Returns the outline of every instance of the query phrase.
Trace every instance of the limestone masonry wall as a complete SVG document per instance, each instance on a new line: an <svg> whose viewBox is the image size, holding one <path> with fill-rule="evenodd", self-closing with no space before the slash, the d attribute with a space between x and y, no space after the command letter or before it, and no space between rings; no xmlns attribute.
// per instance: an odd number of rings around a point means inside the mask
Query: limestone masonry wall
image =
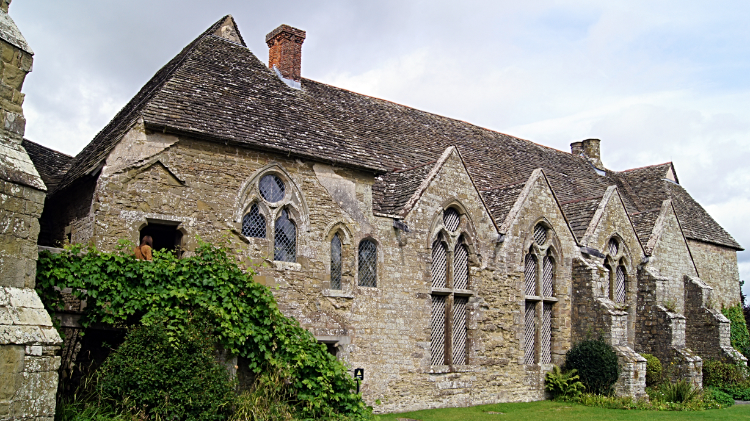
<svg viewBox="0 0 750 421"><path fill-rule="evenodd" d="M712 287L715 292L712 296L717 309L733 306L740 303L739 275L736 250L721 246L688 239L688 245L693 259L698 270L698 274L703 282Z"/></svg>

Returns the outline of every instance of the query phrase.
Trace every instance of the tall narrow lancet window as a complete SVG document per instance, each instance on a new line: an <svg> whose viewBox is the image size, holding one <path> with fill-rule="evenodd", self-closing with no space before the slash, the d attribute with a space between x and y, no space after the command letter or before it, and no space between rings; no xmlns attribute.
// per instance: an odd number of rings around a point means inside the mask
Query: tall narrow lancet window
<svg viewBox="0 0 750 421"><path fill-rule="evenodd" d="M452 363L455 365L462 365L466 363L467 324L466 321L468 297L464 297L454 296L452 311L453 312L452 329Z"/></svg>
<svg viewBox="0 0 750 421"><path fill-rule="evenodd" d="M289 215L287 209L282 209L281 213L275 224L274 251L274 260L281 261L292 262L296 262L296 227L293 221L289 220Z"/></svg>
<svg viewBox="0 0 750 421"><path fill-rule="evenodd" d="M524 364L550 364L552 360L552 327L555 299L555 259L550 237L552 231L540 223L535 226L533 232L533 242L524 259L524 290L526 297L524 309Z"/></svg>
<svg viewBox="0 0 750 421"><path fill-rule="evenodd" d="M620 264L616 267L615 275L615 282L614 297L614 301L618 303L624 303L626 294L625 281L626 276L625 269L624 265Z"/></svg>
<svg viewBox="0 0 750 421"><path fill-rule="evenodd" d="M432 301L431 316L430 320L431 336L430 351L431 349L431 365L442 365L446 363L445 358L446 314L446 296L440 296L432 295Z"/></svg>
<svg viewBox="0 0 750 421"><path fill-rule="evenodd" d="M242 234L247 237L264 238L266 237L266 222L265 217L261 214L257 202L251 206L251 207L247 214L244 215L242 221Z"/></svg>
<svg viewBox="0 0 750 421"><path fill-rule="evenodd" d="M456 289L468 289L468 250L463 238L464 237L460 237L458 243L455 248L454 253L453 287Z"/></svg>
<svg viewBox="0 0 750 421"><path fill-rule="evenodd" d="M525 294L529 296L537 296L536 290L537 268L537 260L535 254L530 253L525 256L525 268L524 272L525 284Z"/></svg>
<svg viewBox="0 0 750 421"><path fill-rule="evenodd" d="M432 253L432 262L431 267L432 283L432 287L437 288L445 288L447 285L447 248L443 242L439 239L437 239L433 242Z"/></svg>
<svg viewBox="0 0 750 421"><path fill-rule="evenodd" d="M342 262L342 251L341 246L342 244L338 232L332 237L331 243L330 280L330 289L339 290L341 289Z"/></svg>
<svg viewBox="0 0 750 421"><path fill-rule="evenodd" d="M535 346L536 328L535 324L536 320L536 302L527 301L525 307L524 332L524 364L535 364Z"/></svg>
<svg viewBox="0 0 750 421"><path fill-rule="evenodd" d="M367 239L360 241L358 252L358 266L359 286L370 287L377 287L377 247L374 241Z"/></svg>

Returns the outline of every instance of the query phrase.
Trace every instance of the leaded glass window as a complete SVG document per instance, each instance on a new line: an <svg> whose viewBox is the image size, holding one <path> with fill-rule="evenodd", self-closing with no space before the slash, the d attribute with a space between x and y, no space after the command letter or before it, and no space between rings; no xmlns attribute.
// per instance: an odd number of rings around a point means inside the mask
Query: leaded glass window
<svg viewBox="0 0 750 421"><path fill-rule="evenodd" d="M359 286L372 287L376 287L377 279L377 247L374 241L366 239L360 242L358 256L358 264Z"/></svg>
<svg viewBox="0 0 750 421"><path fill-rule="evenodd" d="M430 323L431 337L430 347L431 353L431 365L441 365L445 364L445 347L446 325L446 296L442 296L432 295L432 301Z"/></svg>
<svg viewBox="0 0 750 421"><path fill-rule="evenodd" d="M536 328L535 324L536 314L536 303L527 301L525 306L524 325L524 364L535 364L535 346Z"/></svg>
<svg viewBox="0 0 750 421"><path fill-rule="evenodd" d="M296 260L296 227L293 221L289 220L289 215L287 209L282 209L281 213L275 224L274 253L274 260L278 261L295 262Z"/></svg>
<svg viewBox="0 0 750 421"><path fill-rule="evenodd" d="M608 244L608 252L610 256L614 258L617 254L619 250L619 246L617 241L615 239L611 239Z"/></svg>
<svg viewBox="0 0 750 421"><path fill-rule="evenodd" d="M266 222L265 217L261 214L257 204L253 204L248 213L243 216L242 225L242 234L247 237L262 238L266 238Z"/></svg>
<svg viewBox="0 0 750 421"><path fill-rule="evenodd" d="M271 174L261 177L259 184L260 195L267 201L273 203L278 202L284 198L285 192L285 186L282 180L278 176Z"/></svg>
<svg viewBox="0 0 750 421"><path fill-rule="evenodd" d="M534 241L540 246L545 244L547 239L547 230L543 225L539 224L537 224L534 229Z"/></svg>
<svg viewBox="0 0 750 421"><path fill-rule="evenodd" d="M468 251L467 247L463 242L463 238L461 238L456 246L454 253L454 266L453 287L457 289L468 289Z"/></svg>
<svg viewBox="0 0 750 421"><path fill-rule="evenodd" d="M618 265L616 269L615 280L614 301L618 303L625 303L625 298L626 293L625 282L626 276L625 269L623 265Z"/></svg>
<svg viewBox="0 0 750 421"><path fill-rule="evenodd" d="M432 262L431 267L432 283L432 287L437 288L446 288L447 270L447 248L443 242L438 239L433 242L432 251Z"/></svg>
<svg viewBox="0 0 750 421"><path fill-rule="evenodd" d="M467 333L466 318L468 299L467 297L454 297L453 307L452 342L452 361L454 365L458 365L465 364L466 356Z"/></svg>
<svg viewBox="0 0 750 421"><path fill-rule="evenodd" d="M331 240L331 254L330 271L331 275L330 288L337 290L341 289L341 281L342 267L341 256L342 252L341 247L341 241L338 233L336 233Z"/></svg>
<svg viewBox="0 0 750 421"><path fill-rule="evenodd" d="M551 364L551 331L552 309L552 303L544 303L543 305L542 320L540 334L540 364Z"/></svg>
<svg viewBox="0 0 750 421"><path fill-rule="evenodd" d="M536 258L533 254L530 253L525 256L525 269L524 273L525 281L525 294L531 296L537 295L536 294L537 263Z"/></svg>
<svg viewBox="0 0 750 421"><path fill-rule="evenodd" d="M542 292L543 296L548 297L552 297L553 295L554 264L551 256L548 253L543 259L543 267Z"/></svg>
<svg viewBox="0 0 750 421"><path fill-rule="evenodd" d="M457 211L453 208L449 208L444 211L443 218L444 225L447 230L453 232L457 229L460 221L460 217Z"/></svg>

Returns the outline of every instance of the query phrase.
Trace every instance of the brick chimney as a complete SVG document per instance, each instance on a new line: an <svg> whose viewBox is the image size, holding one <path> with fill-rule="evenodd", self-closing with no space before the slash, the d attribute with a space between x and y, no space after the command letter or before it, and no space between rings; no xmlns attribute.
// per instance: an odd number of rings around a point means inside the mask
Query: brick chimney
<svg viewBox="0 0 750 421"><path fill-rule="evenodd" d="M301 48L306 36L306 32L283 24L268 34L266 36L266 42L269 48L269 68L277 70L283 78L294 81L298 84L301 82Z"/></svg>
<svg viewBox="0 0 750 421"><path fill-rule="evenodd" d="M597 169L603 170L604 168L600 155L600 139L586 139L586 140L571 143L571 154L584 157Z"/></svg>

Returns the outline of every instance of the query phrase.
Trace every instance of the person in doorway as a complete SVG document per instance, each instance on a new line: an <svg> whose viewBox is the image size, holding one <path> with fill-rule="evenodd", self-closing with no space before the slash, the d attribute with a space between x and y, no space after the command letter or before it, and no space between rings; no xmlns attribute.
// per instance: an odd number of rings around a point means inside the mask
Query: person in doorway
<svg viewBox="0 0 750 421"><path fill-rule="evenodd" d="M135 256L138 260L145 260L152 261L152 255L153 241L152 237L147 235L142 238L140 246L136 247L134 252Z"/></svg>

